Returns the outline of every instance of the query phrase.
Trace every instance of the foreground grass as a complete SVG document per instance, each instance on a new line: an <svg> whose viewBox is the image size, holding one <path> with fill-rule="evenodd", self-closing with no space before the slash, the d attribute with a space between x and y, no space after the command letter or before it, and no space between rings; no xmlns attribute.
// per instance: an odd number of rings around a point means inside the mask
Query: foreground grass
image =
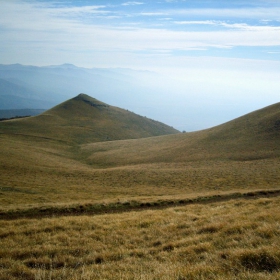
<svg viewBox="0 0 280 280"><path fill-rule="evenodd" d="M280 197L249 200L242 199L216 203L191 205L169 208L162 210L149 210L141 212L130 212L119 214L106 214L98 216L60 217L37 219L20 219L12 221L0 221L0 279L7 279L187 279L280 279L280 214L278 210L280 205Z"/></svg>
<svg viewBox="0 0 280 280"><path fill-rule="evenodd" d="M219 192L219 194L205 193L203 196L196 193L186 196L181 195L179 196L141 197L136 197L128 199L108 199L101 202L83 202L72 204L63 203L49 204L27 205L23 207L8 207L0 208L0 220L9 220L23 218L37 218L65 216L92 215L101 215L107 213L121 213L131 211L141 211L146 210L161 209L169 207L196 204L207 204L215 202L221 202L228 201L233 199L237 200L242 198L249 199L266 198L280 196L280 189L273 189L271 190L260 190L236 192Z"/></svg>

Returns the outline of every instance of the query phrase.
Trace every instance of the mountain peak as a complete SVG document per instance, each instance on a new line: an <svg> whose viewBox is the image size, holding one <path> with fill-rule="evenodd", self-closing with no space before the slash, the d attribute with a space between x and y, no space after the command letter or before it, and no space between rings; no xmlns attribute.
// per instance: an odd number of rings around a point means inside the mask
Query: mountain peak
<svg viewBox="0 0 280 280"><path fill-rule="evenodd" d="M95 142L106 141L143 138L162 135L178 133L179 131L162 123L143 117L123 109L109 105L82 93L75 97L58 105L38 116L23 120L13 121L13 128L10 123L1 123L11 129L17 129L18 133L24 133L25 135L55 139L61 141L67 141L82 144Z"/></svg>
<svg viewBox="0 0 280 280"><path fill-rule="evenodd" d="M72 69L76 69L78 67L74 65L69 63L65 63L59 66L62 68Z"/></svg>
<svg viewBox="0 0 280 280"><path fill-rule="evenodd" d="M83 93L80 93L80 94L73 98L73 100L80 101L82 101L92 106L98 106L109 107L109 105L98 100L87 95Z"/></svg>

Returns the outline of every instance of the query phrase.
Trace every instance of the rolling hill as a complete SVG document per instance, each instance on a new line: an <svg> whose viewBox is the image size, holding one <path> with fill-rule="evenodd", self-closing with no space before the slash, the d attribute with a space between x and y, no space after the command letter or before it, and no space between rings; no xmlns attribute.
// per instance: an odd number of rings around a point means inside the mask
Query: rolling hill
<svg viewBox="0 0 280 280"><path fill-rule="evenodd" d="M12 133L52 139L62 141L81 144L102 141L107 141L157 136L167 134L177 133L180 132L164 124L138 115L123 109L108 105L84 94L80 94L77 96L60 104L49 110L35 117L5 122L1 124L1 130L7 133Z"/></svg>
<svg viewBox="0 0 280 280"><path fill-rule="evenodd" d="M93 143L82 146L88 154L93 153L94 157L89 157L89 162L93 164L103 162L110 166L162 162L170 163L179 162L186 162L212 160L218 159L223 160L248 161L261 159L276 158L280 158L280 103L278 103L253 112L218 126L208 129L200 131L160 137L156 138L142 139L138 141L129 141L106 143Z"/></svg>
<svg viewBox="0 0 280 280"><path fill-rule="evenodd" d="M1 171L0 200L2 207L11 207L16 204L20 207L58 203L97 202L109 199L149 199L161 197L177 197L224 193L250 190L278 189L280 180L280 129L279 125L280 115L280 102L210 129L188 133L180 133L167 126L116 107L110 106L81 93L76 97L58 105L38 116L1 122L0 127L1 158L0 165Z"/></svg>

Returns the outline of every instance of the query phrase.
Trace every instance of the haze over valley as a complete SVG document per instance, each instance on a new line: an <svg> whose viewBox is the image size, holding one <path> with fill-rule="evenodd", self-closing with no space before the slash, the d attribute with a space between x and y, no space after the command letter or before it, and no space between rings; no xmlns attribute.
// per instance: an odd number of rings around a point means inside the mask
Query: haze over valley
<svg viewBox="0 0 280 280"><path fill-rule="evenodd" d="M279 100L277 87L278 79L273 81L266 80L266 73L263 77L263 86L255 88L255 82L250 79L245 81L247 74L241 73L237 80L243 80L247 85L237 89L236 85L231 89L222 77L220 81L209 81L206 75L203 83L195 78L191 72L182 77L176 77L152 71L142 71L130 69L112 68L83 68L68 64L53 66L38 67L16 64L14 65L0 65L0 110L23 109L49 109L59 103L80 93L84 93L110 104L117 106L165 123L181 131L196 131L217 125L262 107L275 103ZM260 92L265 91L267 87L271 88L268 95ZM276 79L276 72L269 79ZM263 74L259 73L258 77Z"/></svg>

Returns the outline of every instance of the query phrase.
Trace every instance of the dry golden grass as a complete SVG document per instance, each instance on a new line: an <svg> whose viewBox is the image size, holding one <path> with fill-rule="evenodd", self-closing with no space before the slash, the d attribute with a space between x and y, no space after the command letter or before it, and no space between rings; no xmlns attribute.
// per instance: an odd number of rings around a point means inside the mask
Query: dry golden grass
<svg viewBox="0 0 280 280"><path fill-rule="evenodd" d="M222 125L203 131L131 140L110 141L88 144L90 138L94 142L106 130L111 130L116 139L128 137L121 129L114 130L115 123L106 114L121 115L126 113L119 114L118 109L102 112L104 104L83 96L78 97L57 106L43 115L27 119L0 122L0 143L1 147L0 164L0 207L25 207L39 204L96 202L106 199L130 199L134 197L149 197L153 199L165 195L187 196L196 194L263 189L279 188L280 174L280 131L279 127L280 111L280 103L268 107ZM94 130L92 120L101 116L103 121L99 125L106 127L101 130ZM89 105L92 100L102 108ZM120 126L123 122L113 118ZM93 127L89 131L87 124Z"/></svg>
<svg viewBox="0 0 280 280"><path fill-rule="evenodd" d="M10 137L0 136L0 144L7 148L1 153L0 196L0 208L11 207L20 207L38 204L69 203L70 204L102 201L106 199L113 199L152 198L166 196L179 196L202 195L208 193L216 194L228 192L279 188L280 176L280 160L276 158L271 158L251 161L207 160L173 163L147 163L107 168L94 167L83 159L75 159L78 153L72 151L73 147L45 141L40 143Z"/></svg>
<svg viewBox="0 0 280 280"><path fill-rule="evenodd" d="M280 214L278 210L280 206L280 197L250 200L234 200L227 202L169 208L169 209L97 216L58 217L39 219L20 219L13 221L0 221L0 278L9 280L14 279L245 279L280 279Z"/></svg>
<svg viewBox="0 0 280 280"><path fill-rule="evenodd" d="M109 112L100 102L106 121L95 126L88 123L92 116L92 106L79 99L67 102L36 118L16 120L0 123L0 215L0 279L208 279L280 279L280 226L280 197L271 197L246 200L232 194L259 190L263 193L267 190L279 192L280 172L280 103L250 114L217 127L203 131L133 140L92 143L103 139L109 133L115 139L127 139L134 121L122 132L122 126L116 126L117 117L126 119L128 112L122 112L122 118L117 109ZM100 213L110 210L119 211L143 208L149 205L157 207L177 205L190 199L204 201L214 196L230 197L236 200L214 202L147 211L87 216L81 212ZM94 114L96 118L101 116L98 107ZM77 212L80 216L62 216ZM19 218L25 213L30 219ZM46 218L41 212L52 216ZM106 127L99 131L98 127Z"/></svg>

